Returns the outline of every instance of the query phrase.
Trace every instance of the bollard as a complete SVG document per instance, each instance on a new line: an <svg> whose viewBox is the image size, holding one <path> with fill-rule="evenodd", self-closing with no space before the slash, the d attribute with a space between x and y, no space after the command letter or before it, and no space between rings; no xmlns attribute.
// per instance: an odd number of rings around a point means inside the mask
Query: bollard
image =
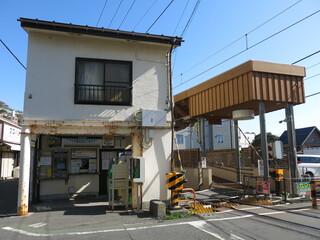
<svg viewBox="0 0 320 240"><path fill-rule="evenodd" d="M180 192L183 188L183 183L185 183L187 181L184 176L185 172L177 172L173 171L171 172L166 174L166 178L167 182L166 186L170 191L171 189L171 197L170 208L174 209L178 209L180 208L179 203L179 194Z"/></svg>
<svg viewBox="0 0 320 240"><path fill-rule="evenodd" d="M316 191L316 181L311 181L310 184L311 191L312 205L313 208L317 209L317 198L316 194L317 196Z"/></svg>

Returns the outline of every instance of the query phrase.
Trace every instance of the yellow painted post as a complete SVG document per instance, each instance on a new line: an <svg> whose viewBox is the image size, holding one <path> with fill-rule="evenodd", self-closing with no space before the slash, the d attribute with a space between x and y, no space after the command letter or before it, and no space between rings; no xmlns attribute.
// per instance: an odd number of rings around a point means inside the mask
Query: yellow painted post
<svg viewBox="0 0 320 240"><path fill-rule="evenodd" d="M311 193L312 203L312 207L316 209L317 209L317 203L316 188L316 183L317 182L313 181L311 182L310 183Z"/></svg>

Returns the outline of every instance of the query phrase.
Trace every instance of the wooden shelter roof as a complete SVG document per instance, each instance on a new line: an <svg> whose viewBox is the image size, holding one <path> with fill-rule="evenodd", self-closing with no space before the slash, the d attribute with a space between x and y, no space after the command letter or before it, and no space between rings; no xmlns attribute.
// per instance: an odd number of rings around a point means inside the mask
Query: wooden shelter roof
<svg viewBox="0 0 320 240"><path fill-rule="evenodd" d="M220 124L221 119L232 119L232 113L234 110L247 109L253 109L255 115L259 115L259 101L265 101L266 113L285 108L287 103L300 104L305 102L303 78L305 75L305 67L267 62L250 60L232 69L174 96L175 108L174 106L175 123L177 128L184 128L190 124L194 123L198 117L202 117L209 121L210 124Z"/></svg>

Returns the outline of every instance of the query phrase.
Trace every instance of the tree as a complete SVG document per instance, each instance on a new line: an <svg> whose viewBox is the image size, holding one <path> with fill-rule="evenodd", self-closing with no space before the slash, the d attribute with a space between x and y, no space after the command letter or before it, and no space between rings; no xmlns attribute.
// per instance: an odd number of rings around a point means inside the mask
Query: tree
<svg viewBox="0 0 320 240"><path fill-rule="evenodd" d="M253 146L256 147L260 147L261 145L261 134L257 134L259 135L256 135L252 143ZM267 135L267 141L268 143L273 142L279 139L279 137L275 135L271 134L273 133L268 132Z"/></svg>

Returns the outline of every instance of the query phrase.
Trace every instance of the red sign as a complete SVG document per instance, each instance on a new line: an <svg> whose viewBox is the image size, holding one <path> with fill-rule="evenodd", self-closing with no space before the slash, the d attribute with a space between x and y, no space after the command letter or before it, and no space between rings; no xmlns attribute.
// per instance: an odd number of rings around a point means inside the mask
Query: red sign
<svg viewBox="0 0 320 240"><path fill-rule="evenodd" d="M256 191L257 193L266 194L270 194L270 186L269 181L257 181L256 184Z"/></svg>

